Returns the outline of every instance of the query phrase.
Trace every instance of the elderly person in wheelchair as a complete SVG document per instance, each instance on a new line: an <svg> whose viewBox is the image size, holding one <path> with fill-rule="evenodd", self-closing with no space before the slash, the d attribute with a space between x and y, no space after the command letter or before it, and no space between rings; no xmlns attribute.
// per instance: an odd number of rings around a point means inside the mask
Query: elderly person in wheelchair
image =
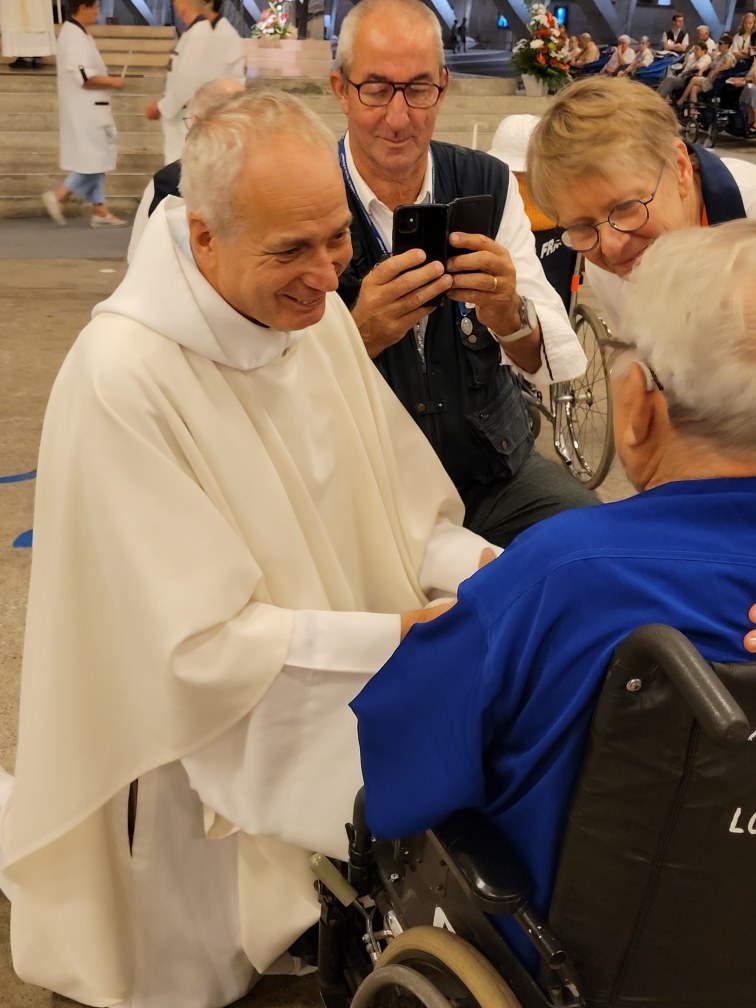
<svg viewBox="0 0 756 1008"><path fill-rule="evenodd" d="M611 363L614 424L618 455L639 494L626 500L557 516L522 534L504 553L461 586L456 606L433 622L416 626L352 704L358 719L368 827L377 838L406 837L437 826L460 809L475 809L509 847L532 881L532 907L542 916L549 910L568 814L600 688L614 650L632 629L651 622L675 626L709 662L743 662L743 624L756 584L756 310L756 222L741 219L714 228L677 230L649 244L631 279L621 346ZM617 952L622 968L611 984L628 994L588 1000L588 1004L734 1008L749 1001L732 995L732 976L756 981L750 955L731 968L727 951L751 939L727 917L732 905L755 904L753 873L741 870L753 852L754 747L744 744L750 776L726 818L685 826L689 846L711 852L725 869L732 867L734 887L712 903L705 876L686 876L682 858L667 868L663 858L665 839L650 838L648 876L661 877L662 895L654 901L628 882L625 905L604 907L601 928L609 942L637 920L651 929L659 898L702 920L694 926L715 936L707 955L683 949L684 974L726 959L716 996L702 988L694 1003L685 974L671 977L677 1000L639 993L633 1001L632 950ZM626 829L610 837L615 859L609 879L642 860L643 830L652 830L644 803L657 786L650 782L626 811ZM629 746L629 764L654 770L673 758L645 741L643 722L609 741L614 747ZM534 947L509 917L496 918L496 925L522 961L535 971ZM571 900L579 916L584 904L613 900L599 880ZM624 672L621 695L643 694L643 680ZM655 972L673 969L659 950ZM591 857L569 882L593 869ZM667 804L682 803L682 791L674 791ZM739 739L751 731L741 717Z"/></svg>
<svg viewBox="0 0 756 1008"><path fill-rule="evenodd" d="M553 98L533 134L528 149L527 169L530 192L537 205L562 228L562 239L568 246L585 255L588 284L599 299L609 328L615 329L621 324L628 274L654 240L667 231L716 223L741 217L756 218L756 166L738 159L720 159L700 146L682 141L676 113L651 89L626 78L592 77L572 83Z"/></svg>

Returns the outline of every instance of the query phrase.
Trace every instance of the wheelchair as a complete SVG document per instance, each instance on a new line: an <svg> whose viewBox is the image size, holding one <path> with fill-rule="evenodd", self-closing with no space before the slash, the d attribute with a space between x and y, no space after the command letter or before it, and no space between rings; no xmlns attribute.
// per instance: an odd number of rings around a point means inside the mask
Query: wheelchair
<svg viewBox="0 0 756 1008"><path fill-rule="evenodd" d="M711 91L700 95L697 103L683 107L681 114L681 121L683 136L689 143L700 143L706 148L713 149L722 133L748 140L744 116L739 103L741 93L740 89L726 83L726 77L736 77L745 76L753 60L749 59L740 60L729 72L715 81Z"/></svg>
<svg viewBox="0 0 756 1008"><path fill-rule="evenodd" d="M531 410L534 436L538 436L543 417L551 424L553 431L552 445L558 458L576 479L588 489L594 489L602 483L610 469L615 453L611 414L611 396L607 362L607 354L614 342L611 331L599 313L579 299L583 276L583 256L562 245L560 229L534 230L536 251L547 279L563 300L572 327L586 355L587 365L584 374L568 382L551 383L548 390L548 402L539 389L522 379L523 394Z"/></svg>
<svg viewBox="0 0 756 1008"><path fill-rule="evenodd" d="M598 701L561 848L559 865L547 920L541 920L528 904L528 884L486 822L470 812L460 812L433 832L394 841L373 841L365 824L362 793L356 798L346 865L313 855L321 906L318 967L321 998L326 1008L636 1008L746 1008L756 1000L756 958L752 953L756 916L756 738L745 711L756 721L756 663L710 665L678 630L654 624L634 630L615 650ZM490 921L490 914L509 914L537 952L539 967L534 976L525 969Z"/></svg>

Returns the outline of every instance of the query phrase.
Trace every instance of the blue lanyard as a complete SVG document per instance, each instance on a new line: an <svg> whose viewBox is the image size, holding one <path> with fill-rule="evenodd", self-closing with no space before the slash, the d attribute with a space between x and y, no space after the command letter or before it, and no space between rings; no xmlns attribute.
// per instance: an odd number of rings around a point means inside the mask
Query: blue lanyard
<svg viewBox="0 0 756 1008"><path fill-rule="evenodd" d="M365 217L370 228L373 236L381 252L382 257L388 257L389 252L383 239L375 225L367 209L362 203L357 192L348 167L345 151L345 143L343 135L338 142L339 161L342 173L345 182L357 203L363 208Z"/></svg>
<svg viewBox="0 0 756 1008"><path fill-rule="evenodd" d="M345 150L345 141L343 135L338 143L339 162L344 180L355 200L363 209L371 231L383 257L388 257L390 253L381 235L375 225L367 209L362 202L358 194L348 167ZM435 165L431 154L431 184L430 199L433 200L433 194L435 187Z"/></svg>

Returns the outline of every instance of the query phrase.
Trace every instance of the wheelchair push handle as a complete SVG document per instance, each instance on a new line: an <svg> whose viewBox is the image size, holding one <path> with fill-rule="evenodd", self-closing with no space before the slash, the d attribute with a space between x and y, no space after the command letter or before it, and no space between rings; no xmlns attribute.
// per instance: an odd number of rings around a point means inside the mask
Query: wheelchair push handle
<svg viewBox="0 0 756 1008"><path fill-rule="evenodd" d="M715 742L721 745L739 744L747 740L750 732L748 719L740 706L706 660L684 635L672 627L660 624L648 624L633 631L616 647L609 671L639 676L639 684L661 671L674 686L705 733Z"/></svg>
<svg viewBox="0 0 756 1008"><path fill-rule="evenodd" d="M345 907L354 903L358 895L357 891L344 877L336 866L324 855L320 853L315 853L310 858L309 864L314 875Z"/></svg>

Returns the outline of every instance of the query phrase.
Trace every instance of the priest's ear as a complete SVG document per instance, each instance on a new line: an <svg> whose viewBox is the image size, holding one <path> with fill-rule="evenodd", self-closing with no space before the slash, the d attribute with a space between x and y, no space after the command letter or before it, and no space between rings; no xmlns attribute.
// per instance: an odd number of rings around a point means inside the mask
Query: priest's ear
<svg viewBox="0 0 756 1008"><path fill-rule="evenodd" d="M200 270L204 273L203 265L209 265L215 259L215 238L214 234L199 214L193 211L188 216L190 242L195 261Z"/></svg>

